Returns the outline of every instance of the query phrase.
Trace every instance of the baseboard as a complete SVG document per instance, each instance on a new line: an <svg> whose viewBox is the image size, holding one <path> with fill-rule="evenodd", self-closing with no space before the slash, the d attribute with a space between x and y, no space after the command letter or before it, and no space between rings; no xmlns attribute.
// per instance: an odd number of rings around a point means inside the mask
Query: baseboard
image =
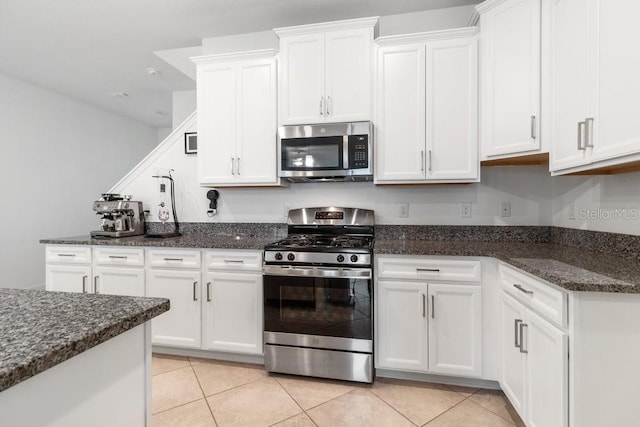
<svg viewBox="0 0 640 427"><path fill-rule="evenodd" d="M449 376L420 373L389 370L385 369L376 369L376 378L389 378L442 384L478 388L499 390L500 386L497 381L481 379Z"/></svg>
<svg viewBox="0 0 640 427"><path fill-rule="evenodd" d="M164 354L178 356L194 357L199 358L217 360L255 364L264 366L264 357L261 355L247 355L206 350L172 347L153 345L152 350L153 353Z"/></svg>

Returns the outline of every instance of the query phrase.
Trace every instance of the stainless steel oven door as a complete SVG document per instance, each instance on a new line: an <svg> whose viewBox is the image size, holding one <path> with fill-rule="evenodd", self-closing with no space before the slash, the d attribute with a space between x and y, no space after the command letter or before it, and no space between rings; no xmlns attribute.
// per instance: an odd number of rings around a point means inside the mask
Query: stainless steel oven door
<svg viewBox="0 0 640 427"><path fill-rule="evenodd" d="M310 267L265 266L263 270L264 296L264 334L274 333L284 338L288 334L299 334L315 336L317 340L335 344L348 341L345 339L373 341L373 283L370 269L349 269ZM319 347L332 346L326 344ZM316 346L308 343L303 345Z"/></svg>

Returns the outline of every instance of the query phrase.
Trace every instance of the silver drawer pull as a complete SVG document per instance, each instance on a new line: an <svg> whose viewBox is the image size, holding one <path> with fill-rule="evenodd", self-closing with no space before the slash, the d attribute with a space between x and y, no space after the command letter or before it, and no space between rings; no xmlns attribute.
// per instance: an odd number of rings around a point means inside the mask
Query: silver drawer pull
<svg viewBox="0 0 640 427"><path fill-rule="evenodd" d="M533 295L534 293L534 292L523 288L523 286L519 284L514 284L513 286L520 291L524 293L529 295Z"/></svg>
<svg viewBox="0 0 640 427"><path fill-rule="evenodd" d="M435 268L416 268L416 271L419 272L440 272L440 269Z"/></svg>
<svg viewBox="0 0 640 427"><path fill-rule="evenodd" d="M77 255L75 254L66 254L62 253L57 255L60 257L74 257Z"/></svg>
<svg viewBox="0 0 640 427"><path fill-rule="evenodd" d="M528 349L525 349L525 342L523 332L524 334L524 328L528 327L528 324L522 323L521 322L519 326L520 344L520 352L524 354L528 354Z"/></svg>
<svg viewBox="0 0 640 427"><path fill-rule="evenodd" d="M181 262L185 260L182 258L166 258L165 256L164 261L174 261Z"/></svg>
<svg viewBox="0 0 640 427"><path fill-rule="evenodd" d="M207 298L207 302L210 302L211 300L210 290L211 286L211 282L207 282L206 286Z"/></svg>
<svg viewBox="0 0 640 427"><path fill-rule="evenodd" d="M87 293L86 286L86 281L88 277L89 276L85 275L82 278L82 293Z"/></svg>
<svg viewBox="0 0 640 427"><path fill-rule="evenodd" d="M223 259L223 262L228 263L240 263L240 264L244 263L244 260L229 260L225 259L224 261Z"/></svg>
<svg viewBox="0 0 640 427"><path fill-rule="evenodd" d="M95 276L94 279L94 293L98 294L100 293L98 287L98 277L100 276Z"/></svg>
<svg viewBox="0 0 640 427"><path fill-rule="evenodd" d="M197 295L197 287L198 283L199 282L195 281L193 283L193 301L197 301L198 300Z"/></svg>
<svg viewBox="0 0 640 427"><path fill-rule="evenodd" d="M514 345L516 348L520 348L519 337L519 323L520 325L523 321L520 319L515 319L514 324L514 328L515 340Z"/></svg>
<svg viewBox="0 0 640 427"><path fill-rule="evenodd" d="M109 258L112 259L126 259L129 257L127 256L110 255L109 254Z"/></svg>
<svg viewBox="0 0 640 427"><path fill-rule="evenodd" d="M422 316L423 318L426 317L426 307L425 298L425 294L422 294Z"/></svg>
<svg viewBox="0 0 640 427"><path fill-rule="evenodd" d="M434 319L435 319L435 298L433 294L431 296L431 307L432 305L431 312L431 318Z"/></svg>

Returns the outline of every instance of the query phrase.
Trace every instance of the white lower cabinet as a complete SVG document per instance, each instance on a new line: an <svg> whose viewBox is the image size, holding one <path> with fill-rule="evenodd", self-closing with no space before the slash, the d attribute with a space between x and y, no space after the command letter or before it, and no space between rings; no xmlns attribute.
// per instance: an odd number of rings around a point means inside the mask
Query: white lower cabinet
<svg viewBox="0 0 640 427"><path fill-rule="evenodd" d="M206 282L203 301L203 348L207 349L250 354L262 354L262 273L224 272L207 272L206 277Z"/></svg>
<svg viewBox="0 0 640 427"><path fill-rule="evenodd" d="M78 292L88 293L91 285L92 269L90 265L47 264L46 269L46 290L51 291Z"/></svg>
<svg viewBox="0 0 640 427"><path fill-rule="evenodd" d="M427 282L420 280L395 279L389 276L401 273L398 269L383 268L401 260L403 264L402 273L406 273L410 260L416 261L414 269L422 273L424 261L430 261L432 274L444 273L457 262L466 263L470 261L427 259L423 257L378 257L377 262L378 267L376 323L377 368L412 371L471 377L482 377L482 288L480 284ZM439 268L439 261L448 267Z"/></svg>
<svg viewBox="0 0 640 427"><path fill-rule="evenodd" d="M503 321L502 354L502 369L501 388L527 426L568 426L568 335L534 312L524 304L511 296L506 292L502 292L502 317Z"/></svg>
<svg viewBox="0 0 640 427"><path fill-rule="evenodd" d="M175 270L150 268L148 272L148 278L146 288L146 296L168 298L170 302L170 310L162 315L152 319L152 344L199 348L201 344L201 303L200 299L201 289L201 270Z"/></svg>
<svg viewBox="0 0 640 427"><path fill-rule="evenodd" d="M137 296L141 297L145 295L145 271L141 268L132 268L106 267L98 266L93 269L94 278L93 279L93 288L95 293L99 293L115 295Z"/></svg>

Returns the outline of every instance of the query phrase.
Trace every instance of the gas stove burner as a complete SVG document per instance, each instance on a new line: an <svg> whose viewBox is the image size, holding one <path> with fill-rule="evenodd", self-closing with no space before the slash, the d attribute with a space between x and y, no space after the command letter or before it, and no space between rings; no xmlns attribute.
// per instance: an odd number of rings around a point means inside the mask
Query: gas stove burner
<svg viewBox="0 0 640 427"><path fill-rule="evenodd" d="M299 247L307 247L316 245L317 240L316 236L307 234L298 234L296 235L292 235L283 240L278 242L278 245L282 246Z"/></svg>
<svg viewBox="0 0 640 427"><path fill-rule="evenodd" d="M355 236L343 235L335 237L332 241L330 245L333 247L346 248L361 248L367 245L370 240L370 238L359 236Z"/></svg>

